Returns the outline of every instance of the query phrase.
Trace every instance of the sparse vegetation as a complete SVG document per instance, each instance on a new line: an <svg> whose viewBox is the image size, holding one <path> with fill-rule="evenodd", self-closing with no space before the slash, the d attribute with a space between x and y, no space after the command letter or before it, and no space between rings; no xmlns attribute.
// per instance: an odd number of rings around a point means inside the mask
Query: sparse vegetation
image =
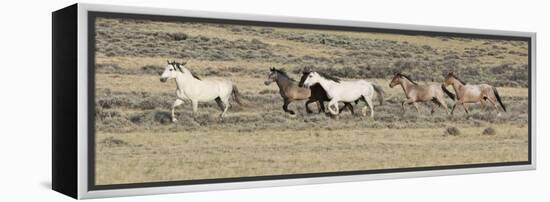
<svg viewBox="0 0 550 202"><path fill-rule="evenodd" d="M459 129L456 127L448 127L446 130L446 134L448 135L457 136L461 134Z"/></svg>
<svg viewBox="0 0 550 202"><path fill-rule="evenodd" d="M485 129L484 129L482 134L485 135L496 135L496 130L494 128L490 127L489 127Z"/></svg>

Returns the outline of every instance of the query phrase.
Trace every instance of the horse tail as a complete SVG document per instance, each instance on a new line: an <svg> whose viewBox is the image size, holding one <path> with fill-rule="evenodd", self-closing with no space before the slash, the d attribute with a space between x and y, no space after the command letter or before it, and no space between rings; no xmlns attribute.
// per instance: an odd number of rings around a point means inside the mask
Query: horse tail
<svg viewBox="0 0 550 202"><path fill-rule="evenodd" d="M447 89L443 83L441 86L442 91L443 90L444 91L447 96L448 96L453 100L455 100L455 95L451 92L448 90Z"/></svg>
<svg viewBox="0 0 550 202"><path fill-rule="evenodd" d="M381 86L374 84L373 83L373 87L376 92L377 92L380 104L381 105L383 105L384 100L383 96L384 98L384 92L382 88L381 87Z"/></svg>
<svg viewBox="0 0 550 202"><path fill-rule="evenodd" d="M502 102L498 92L496 88L492 86L492 89L495 96L497 100L505 112L506 112L506 108L505 106Z"/></svg>
<svg viewBox="0 0 550 202"><path fill-rule="evenodd" d="M233 85L232 88L232 95L234 100L241 106L243 105L241 101L241 99L242 95L240 94L238 89L236 85Z"/></svg>

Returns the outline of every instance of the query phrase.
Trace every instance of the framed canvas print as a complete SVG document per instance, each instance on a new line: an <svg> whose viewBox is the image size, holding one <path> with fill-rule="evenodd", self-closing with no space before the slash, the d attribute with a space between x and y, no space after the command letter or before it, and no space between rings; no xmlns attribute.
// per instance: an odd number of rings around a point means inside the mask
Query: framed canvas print
<svg viewBox="0 0 550 202"><path fill-rule="evenodd" d="M90 198L336 182L524 170L535 169L535 33L287 17L103 5L77 4L53 12L53 166L52 181L53 189L75 198Z"/></svg>

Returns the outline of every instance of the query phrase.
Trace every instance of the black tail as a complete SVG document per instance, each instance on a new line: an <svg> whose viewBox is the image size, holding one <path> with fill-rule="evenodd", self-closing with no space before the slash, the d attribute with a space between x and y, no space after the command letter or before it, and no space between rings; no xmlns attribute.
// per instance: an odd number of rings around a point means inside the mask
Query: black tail
<svg viewBox="0 0 550 202"><path fill-rule="evenodd" d="M504 104L502 102L498 92L496 88L494 87L492 87L494 94L497 100L505 112L506 112L506 108Z"/></svg>
<svg viewBox="0 0 550 202"><path fill-rule="evenodd" d="M442 89L445 93L446 94L453 100L455 100L455 95L445 88L444 84L442 84L441 87Z"/></svg>
<svg viewBox="0 0 550 202"><path fill-rule="evenodd" d="M233 98L238 104L242 106L243 105L240 98L243 96L240 94L238 89L236 85L233 85L232 94Z"/></svg>
<svg viewBox="0 0 550 202"><path fill-rule="evenodd" d="M383 105L384 100L383 96L384 98L384 93L383 89L379 86L375 84L373 84L373 87L376 92L377 92L380 104L381 105Z"/></svg>

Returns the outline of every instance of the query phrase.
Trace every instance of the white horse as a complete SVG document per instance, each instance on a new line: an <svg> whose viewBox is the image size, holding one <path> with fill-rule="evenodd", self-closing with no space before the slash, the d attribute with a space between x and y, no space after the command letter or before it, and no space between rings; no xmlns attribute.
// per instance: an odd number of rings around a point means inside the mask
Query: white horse
<svg viewBox="0 0 550 202"><path fill-rule="evenodd" d="M365 80L357 80L341 81L337 78L326 75L322 73L316 72L310 72L305 81L304 80L304 85L311 86L316 84L320 84L327 93L330 100L327 106L332 115L338 115L338 104L340 101L345 102L352 102L361 99L367 104L370 109L370 116L373 117L374 116L373 105L372 101L375 91L377 92L380 100L380 104L384 103L383 102L383 93L382 88L371 83ZM362 110L363 116L366 116L367 107L365 106Z"/></svg>
<svg viewBox="0 0 550 202"><path fill-rule="evenodd" d="M230 105L229 103L229 99L232 95L237 103L241 106L240 95L236 86L231 81L218 79L206 79L202 80L193 74L186 68L184 66L186 62L183 63L169 62L160 78L160 82L165 82L170 79L175 79L177 87L176 92L177 98L173 104L171 110L171 118L173 122L177 121L174 114L175 108L185 102L185 100L190 100L193 107L193 116L196 117L198 105L199 102L203 102L215 100L222 111L219 118L223 118Z"/></svg>

